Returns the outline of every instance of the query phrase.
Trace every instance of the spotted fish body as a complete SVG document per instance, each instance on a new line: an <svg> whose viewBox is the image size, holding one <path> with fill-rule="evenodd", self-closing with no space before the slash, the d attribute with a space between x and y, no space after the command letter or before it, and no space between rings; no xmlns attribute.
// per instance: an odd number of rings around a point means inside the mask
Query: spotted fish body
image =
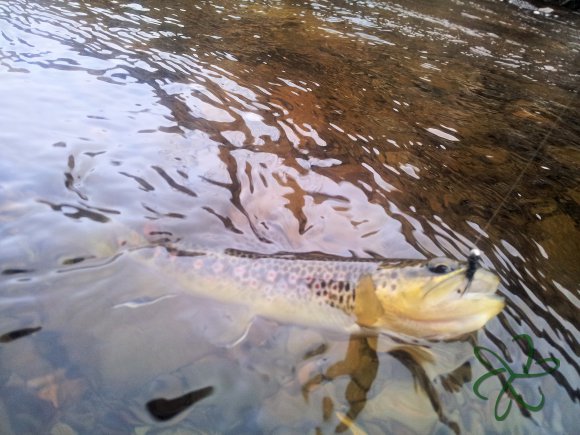
<svg viewBox="0 0 580 435"><path fill-rule="evenodd" d="M356 296L355 289L362 276L371 274L378 268L378 263L371 262L307 260L292 259L241 254L206 253L172 257L169 267L181 285L195 294L226 302L252 306L255 314L281 321L332 329L357 329L352 318L355 307ZM165 270L167 270L167 259L159 258L155 261L166 263Z"/></svg>
<svg viewBox="0 0 580 435"><path fill-rule="evenodd" d="M428 263L422 261L324 260L277 256L266 256L238 253L186 252L181 251L168 256L166 252L160 253L154 257L179 285L194 294L229 303L250 306L254 314L278 321L352 333L359 333L365 330L400 332L404 334L437 338L445 338L465 329L450 325L456 329L449 334L436 328L448 327L437 314L438 307L430 307L430 299L438 301L449 292L451 300L460 299L460 291L465 289L464 270L457 266L442 280L428 269ZM498 312L497 306L493 315L481 319L467 329L477 329ZM495 280L492 284L483 286L486 294L494 292L498 284ZM483 275L476 274L475 283L481 284ZM429 329L423 318L436 326L434 330ZM435 315L429 311L424 308L435 308ZM447 293L442 295L443 287Z"/></svg>

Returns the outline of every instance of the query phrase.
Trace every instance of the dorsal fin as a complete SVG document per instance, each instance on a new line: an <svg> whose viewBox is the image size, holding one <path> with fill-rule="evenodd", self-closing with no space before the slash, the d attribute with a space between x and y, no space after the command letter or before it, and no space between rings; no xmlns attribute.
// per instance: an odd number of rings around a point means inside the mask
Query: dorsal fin
<svg viewBox="0 0 580 435"><path fill-rule="evenodd" d="M347 257L331 254L319 251L297 252L291 252L281 251L274 253L259 253L232 248L228 248L223 251L225 255L230 255L235 257L252 258L258 259L261 258L271 258L287 260L299 260L322 261L358 262L363 263L382 263L396 265L409 260L393 259L389 259L375 256L371 258L365 257L358 257L354 255Z"/></svg>

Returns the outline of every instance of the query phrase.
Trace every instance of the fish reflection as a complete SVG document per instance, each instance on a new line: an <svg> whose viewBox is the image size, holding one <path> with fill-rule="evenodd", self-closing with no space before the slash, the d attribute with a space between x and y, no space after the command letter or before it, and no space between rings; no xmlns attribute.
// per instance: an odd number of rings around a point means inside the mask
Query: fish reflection
<svg viewBox="0 0 580 435"><path fill-rule="evenodd" d="M350 338L345 359L334 364L323 374L319 374L308 381L303 387L303 394L306 400L310 390L314 389L322 383L331 381L341 376L349 376L350 380L345 392L345 397L349 404L349 408L345 415L338 415L341 422L336 428L336 433L342 433L351 427L354 421L365 406L368 393L376 377L379 365L379 361L376 350L377 337L370 337L366 338L354 336ZM327 402L332 403L331 398L325 398ZM329 408L327 403L325 407Z"/></svg>
<svg viewBox="0 0 580 435"><path fill-rule="evenodd" d="M457 393L472 376L468 362L472 355L472 345L468 342L424 342L415 344L382 337L330 337L300 328L289 329L266 322L252 329L245 340L233 347L222 347L220 352L200 357L174 371L160 372L150 383L144 384L137 396L130 399L136 406L134 416L180 425L183 429L223 433L294 433L300 427L311 433L402 433L426 433L441 424L459 434L459 426L452 416L456 408L449 404L447 395L450 391Z"/></svg>
<svg viewBox="0 0 580 435"><path fill-rule="evenodd" d="M416 353L411 347L406 349L398 349L391 352L391 355L401 362L412 374L416 384L427 394L433 408L437 414L441 422L446 425L456 433L460 432L459 425L455 422L451 421L444 415L441 402L437 392L432 382L429 378ZM458 378L452 374L450 375L456 382L451 382L452 388L456 389L461 386L464 380L468 380L470 376L466 379ZM465 365L457 369L460 370L470 370Z"/></svg>
<svg viewBox="0 0 580 435"><path fill-rule="evenodd" d="M379 349L379 337L369 337L351 336L343 359L333 364L323 373L316 374L303 384L302 391L304 397L307 402L314 391L347 375L349 381L344 391L344 395L349 409L344 413L337 410L334 413L339 423L334 429L335 433L342 433L349 430L355 433L366 433L357 425L357 419L370 401L380 400L385 403L377 408L387 410L401 398L390 392L391 386L385 385L386 397L381 394L369 399L369 392L378 379L380 361L386 362L384 355L388 355L405 367L412 377L415 388L409 383L406 388L409 392L418 389L429 399L422 405L430 407L433 422L436 418L455 433L461 432L458 423L449 419L445 414L442 402L434 380L439 379L446 390L458 391L465 382L471 380L471 372L467 360L469 355L467 343L430 343L416 344L392 342L387 345L387 349ZM330 397L325 396L322 403L324 422L331 420L331 411L339 408ZM454 361L451 365L446 361L450 356ZM373 403L375 409L372 413L376 412L377 405ZM400 415L394 419L406 417ZM428 414L429 408L423 410ZM386 410L384 418L388 417ZM318 432L323 429L318 427Z"/></svg>

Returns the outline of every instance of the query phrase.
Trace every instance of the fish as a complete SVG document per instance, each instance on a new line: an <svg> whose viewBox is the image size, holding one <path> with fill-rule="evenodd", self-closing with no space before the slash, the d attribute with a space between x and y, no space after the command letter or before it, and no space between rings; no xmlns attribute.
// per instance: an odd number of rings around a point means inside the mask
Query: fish
<svg viewBox="0 0 580 435"><path fill-rule="evenodd" d="M264 255L228 250L223 252L189 251L166 247L156 249L150 260L174 283L193 295L232 304L249 307L254 315L279 322L359 335L394 334L403 337L434 340L454 339L478 330L501 312L505 305L504 298L496 293L499 283L497 275L471 262L462 262L446 258L437 258L429 260L408 260L325 258L296 255Z"/></svg>

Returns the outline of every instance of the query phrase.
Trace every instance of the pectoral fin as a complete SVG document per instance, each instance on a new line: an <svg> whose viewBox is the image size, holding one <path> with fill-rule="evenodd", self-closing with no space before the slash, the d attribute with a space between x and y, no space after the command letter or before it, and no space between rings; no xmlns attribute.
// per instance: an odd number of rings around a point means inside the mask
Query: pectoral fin
<svg viewBox="0 0 580 435"><path fill-rule="evenodd" d="M203 339L216 346L221 347L232 347L236 345L245 338L255 316L248 307L231 304L226 304L215 301L205 300L201 300L201 303L196 312L190 312L192 326L195 332L201 335Z"/></svg>
<svg viewBox="0 0 580 435"><path fill-rule="evenodd" d="M355 305L354 312L358 324L362 326L372 327L385 313L381 304L381 303L376 294L376 287L371 277L368 275L361 278L355 290Z"/></svg>

